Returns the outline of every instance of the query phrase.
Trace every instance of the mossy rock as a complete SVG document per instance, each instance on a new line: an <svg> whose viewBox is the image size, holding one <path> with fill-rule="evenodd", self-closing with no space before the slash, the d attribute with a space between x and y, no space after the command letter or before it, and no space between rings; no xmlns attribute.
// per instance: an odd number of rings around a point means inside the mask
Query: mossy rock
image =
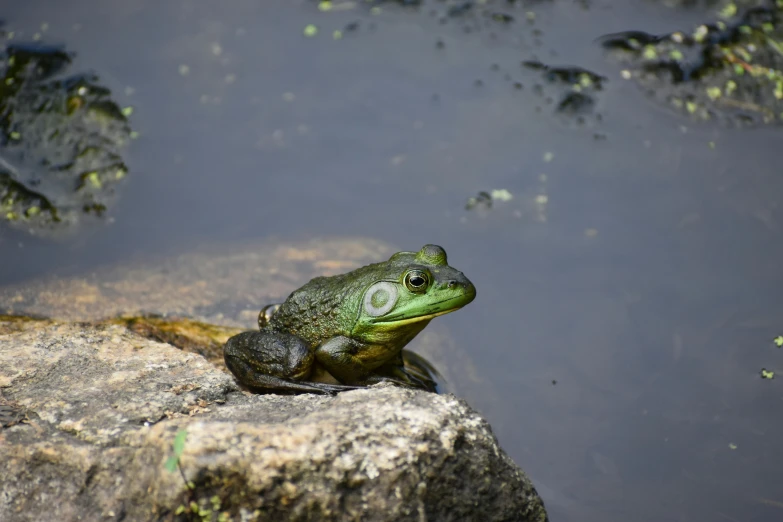
<svg viewBox="0 0 783 522"><path fill-rule="evenodd" d="M661 35L654 35L638 31L624 32L604 37L603 44L619 62L629 67L622 72L624 78L637 82L654 99L698 121L717 121L743 126L779 124L783 121L783 4L779 2L763 2L764 6L755 6L759 2L750 2L754 7L743 10L737 3L726 3L716 16L717 20L698 25L689 32L677 32Z"/></svg>
<svg viewBox="0 0 783 522"><path fill-rule="evenodd" d="M33 234L42 235L60 234L73 229L87 217L93 221L103 217L114 199L115 188L125 177L128 171L123 155L133 132L122 109L111 98L111 93L94 74L70 74L73 56L60 48L35 45L8 45L0 48L0 220Z"/></svg>

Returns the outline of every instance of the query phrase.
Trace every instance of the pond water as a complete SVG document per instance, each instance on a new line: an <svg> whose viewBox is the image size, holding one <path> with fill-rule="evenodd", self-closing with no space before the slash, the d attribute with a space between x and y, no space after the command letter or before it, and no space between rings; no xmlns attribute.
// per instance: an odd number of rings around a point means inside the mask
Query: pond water
<svg viewBox="0 0 783 522"><path fill-rule="evenodd" d="M6 4L0 14L20 41L40 36L75 53L74 70L95 70L120 104L134 107L131 123L140 134L128 153L129 173L108 225L89 228L72 238L50 242L3 230L0 285L46 274L70 274L131 258L185 251L196 245L261 238L301 238L342 235L373 237L411 251L436 242L476 285L479 297L467 309L437 320L471 356L488 390L466 398L490 420L503 446L539 487L553 522L664 521L766 521L783 519L783 379L762 380L761 368L783 372L783 353L771 340L783 332L780 143L780 128L738 129L716 124L698 124L657 104L620 75L621 66L608 60L595 39L617 31L671 32L715 18L707 7L677 8L646 0L527 2L495 2L496 11L513 15L512 22L486 18L478 6L460 15L443 2L423 2L419 8L392 4L334 3L331 12L303 0L167 1L30 0ZM522 61L581 67L605 78L590 107L576 114L554 110L562 91ZM495 190L493 207L465 208L468 197ZM311 23L318 33L304 36Z"/></svg>

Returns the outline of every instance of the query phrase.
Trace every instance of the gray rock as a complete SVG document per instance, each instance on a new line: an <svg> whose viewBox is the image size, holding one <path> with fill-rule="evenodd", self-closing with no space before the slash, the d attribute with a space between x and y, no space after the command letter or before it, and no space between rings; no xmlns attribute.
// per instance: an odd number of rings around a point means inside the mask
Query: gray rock
<svg viewBox="0 0 783 522"><path fill-rule="evenodd" d="M345 520L493 520L546 521L543 504L526 476L498 446L488 424L465 403L451 395L439 395L384 386L343 393L335 397L254 395L239 391L232 378L199 356L139 337L120 325L0 319L0 408L5 412L0 435L0 520ZM177 432L187 435L174 472L166 468Z"/></svg>

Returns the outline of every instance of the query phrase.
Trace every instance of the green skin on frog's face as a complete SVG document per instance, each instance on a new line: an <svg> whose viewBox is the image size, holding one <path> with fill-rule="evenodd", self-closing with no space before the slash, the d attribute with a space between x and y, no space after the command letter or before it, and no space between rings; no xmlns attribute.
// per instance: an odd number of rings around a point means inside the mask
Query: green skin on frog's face
<svg viewBox="0 0 783 522"><path fill-rule="evenodd" d="M268 391L320 392L328 393L384 381L416 387L427 388L405 371L400 354L403 347L423 329L432 318L454 311L471 302L475 297L475 287L462 273L448 265L445 251L437 245L426 245L418 252L399 252L385 262L369 265L342 275L316 278L291 294L288 298L263 325L260 332L246 332L230 339L225 348L226 364L244 385ZM338 380L343 386L307 382L314 366L320 366Z"/></svg>

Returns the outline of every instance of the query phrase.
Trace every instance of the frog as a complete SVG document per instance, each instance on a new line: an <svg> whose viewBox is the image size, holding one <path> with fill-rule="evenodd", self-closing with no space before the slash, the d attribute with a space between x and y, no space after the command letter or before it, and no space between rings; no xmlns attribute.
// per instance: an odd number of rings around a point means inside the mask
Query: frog
<svg viewBox="0 0 783 522"><path fill-rule="evenodd" d="M386 261L368 265L340 275L316 277L290 294L282 304L266 306L259 315L259 329L240 333L229 338L224 347L224 359L227 367L240 384L253 391L265 393L300 393L333 394L385 382L400 386L433 391L432 384L419 372L406 370L402 351L434 318L460 309L476 299L476 287L463 273L449 265L445 249L428 243L417 252L397 252ZM317 376L325 372L334 379L327 383Z"/></svg>

